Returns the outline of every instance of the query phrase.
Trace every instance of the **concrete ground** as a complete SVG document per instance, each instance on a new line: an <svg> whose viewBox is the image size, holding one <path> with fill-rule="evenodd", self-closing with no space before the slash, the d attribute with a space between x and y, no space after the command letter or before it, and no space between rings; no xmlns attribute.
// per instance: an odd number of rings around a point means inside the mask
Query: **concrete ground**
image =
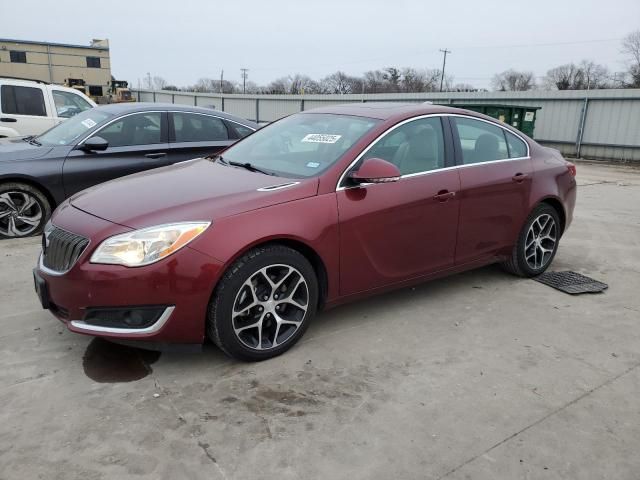
<svg viewBox="0 0 640 480"><path fill-rule="evenodd" d="M286 355L257 365L231 361L210 345L200 354L162 353L159 358L71 333L38 306L30 274L39 250L39 239L0 242L0 479L318 479L640 479L640 170L580 163L578 203L574 223L564 238L552 269L572 269L610 284L603 294L570 296L531 280L513 278L493 266L349 305L319 315L301 342Z"/></svg>

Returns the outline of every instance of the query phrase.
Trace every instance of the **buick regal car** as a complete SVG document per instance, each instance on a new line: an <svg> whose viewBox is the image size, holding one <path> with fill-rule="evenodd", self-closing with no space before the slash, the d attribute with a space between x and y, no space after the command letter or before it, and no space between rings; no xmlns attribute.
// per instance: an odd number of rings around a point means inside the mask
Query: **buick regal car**
<svg viewBox="0 0 640 480"><path fill-rule="evenodd" d="M208 337L228 355L245 360L262 360L283 353L297 342L319 310L370 295L497 262L509 272L526 277L541 274L552 262L561 237L571 223L576 195L575 166L511 127L481 114L443 106L383 104L357 104L323 108L293 115L268 125L230 147L223 154L141 173L85 190L60 205L44 231L42 253L34 273L37 292L42 303L72 331L119 341L142 342L151 349L170 343L199 345Z"/></svg>
<svg viewBox="0 0 640 480"><path fill-rule="evenodd" d="M88 109L40 135L0 140L0 239L30 236L40 232L50 216L52 210L66 198L88 187L122 176L167 165L220 151L258 128L257 124L225 113L203 108L169 104L121 103Z"/></svg>

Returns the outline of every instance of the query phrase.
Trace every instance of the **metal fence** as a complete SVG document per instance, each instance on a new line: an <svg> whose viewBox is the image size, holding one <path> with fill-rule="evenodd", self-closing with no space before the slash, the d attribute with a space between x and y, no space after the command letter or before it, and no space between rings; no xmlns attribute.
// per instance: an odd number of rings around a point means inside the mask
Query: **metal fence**
<svg viewBox="0 0 640 480"><path fill-rule="evenodd" d="M186 92L133 90L139 101L171 103L213 107L257 122L269 122L290 114L318 107L353 102L391 101L396 102L419 102L430 101L436 104L443 104L462 107L466 104L498 104L542 107L537 113L534 137L539 142L559 149L564 155L585 158L615 160L623 162L640 161L640 89L608 90L501 92L460 92L393 94L301 95L271 95L213 94Z"/></svg>

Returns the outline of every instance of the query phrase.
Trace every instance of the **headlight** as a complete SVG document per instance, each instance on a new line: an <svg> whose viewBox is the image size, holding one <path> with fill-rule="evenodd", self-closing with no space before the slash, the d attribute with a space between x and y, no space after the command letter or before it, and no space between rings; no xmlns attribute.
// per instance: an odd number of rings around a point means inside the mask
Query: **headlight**
<svg viewBox="0 0 640 480"><path fill-rule="evenodd" d="M93 254L90 261L94 263L123 265L129 267L136 267L150 264L160 260L170 255L186 245L206 230L211 222L192 222L162 225L138 230L114 236L102 242Z"/></svg>

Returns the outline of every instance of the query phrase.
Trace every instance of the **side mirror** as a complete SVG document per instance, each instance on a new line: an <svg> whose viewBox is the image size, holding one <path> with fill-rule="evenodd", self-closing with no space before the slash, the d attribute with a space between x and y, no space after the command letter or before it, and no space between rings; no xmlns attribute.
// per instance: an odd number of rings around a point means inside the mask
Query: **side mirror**
<svg viewBox="0 0 640 480"><path fill-rule="evenodd" d="M349 178L357 184L370 183L385 183L398 181L401 177L401 173L397 166L385 160L378 158L370 158L365 160L358 170L350 173Z"/></svg>
<svg viewBox="0 0 640 480"><path fill-rule="evenodd" d="M82 144L77 147L80 149L88 152L93 151L105 151L108 147L108 141L101 137L97 136L93 136L88 139Z"/></svg>

